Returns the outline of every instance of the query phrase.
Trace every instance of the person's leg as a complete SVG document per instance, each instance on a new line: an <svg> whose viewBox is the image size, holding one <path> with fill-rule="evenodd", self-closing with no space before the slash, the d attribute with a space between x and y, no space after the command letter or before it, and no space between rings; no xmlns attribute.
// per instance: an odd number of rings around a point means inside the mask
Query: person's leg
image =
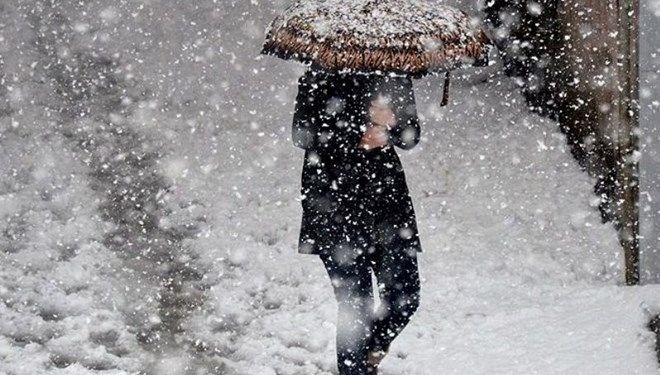
<svg viewBox="0 0 660 375"><path fill-rule="evenodd" d="M367 366L368 345L371 332L373 309L373 297L370 264L364 255L355 255L353 251L337 251L334 255L322 254L320 256L331 280L338 305L337 328L336 346L339 375L359 375L366 374Z"/></svg>
<svg viewBox="0 0 660 375"><path fill-rule="evenodd" d="M372 333L368 351L375 353L380 352L387 352L391 343L407 325L419 305L420 287L417 259L417 252L413 249L407 249L396 246L381 246L369 257L377 279L381 305L373 320Z"/></svg>

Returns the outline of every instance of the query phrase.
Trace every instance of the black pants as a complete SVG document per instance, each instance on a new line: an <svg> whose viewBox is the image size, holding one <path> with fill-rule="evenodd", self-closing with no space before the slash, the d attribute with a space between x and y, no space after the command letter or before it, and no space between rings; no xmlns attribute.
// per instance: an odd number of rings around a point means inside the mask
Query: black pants
<svg viewBox="0 0 660 375"><path fill-rule="evenodd" d="M394 242L387 246L372 246L361 252L348 251L346 252L336 251L331 254L320 254L331 281L338 304L337 336L336 340L339 375L361 375L366 374L368 352L373 351L388 350L391 343L408 323L419 304L419 296L420 286L416 251L398 246ZM374 303L371 271L376 275L381 303L379 311L374 311Z"/></svg>

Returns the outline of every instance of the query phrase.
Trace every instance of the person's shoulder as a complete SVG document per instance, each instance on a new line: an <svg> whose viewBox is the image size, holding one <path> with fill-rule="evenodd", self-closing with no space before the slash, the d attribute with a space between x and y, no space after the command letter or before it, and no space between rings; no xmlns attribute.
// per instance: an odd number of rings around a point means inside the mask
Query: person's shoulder
<svg viewBox="0 0 660 375"><path fill-rule="evenodd" d="M328 79L329 73L322 70L311 68L309 68L301 75L300 80L302 80L312 82L319 81L323 81Z"/></svg>
<svg viewBox="0 0 660 375"><path fill-rule="evenodd" d="M311 90L316 91L323 88L327 88L328 84L331 80L328 73L318 70L310 68L301 75L298 82L300 86L303 86Z"/></svg>
<svg viewBox="0 0 660 375"><path fill-rule="evenodd" d="M387 75L382 78L378 83L378 91L392 95L398 95L405 92L409 92L413 88L412 82L412 78L408 76L396 75Z"/></svg>
<svg viewBox="0 0 660 375"><path fill-rule="evenodd" d="M393 76L388 76L386 80L390 85L395 86L411 86L412 84L412 77L407 75L391 75Z"/></svg>

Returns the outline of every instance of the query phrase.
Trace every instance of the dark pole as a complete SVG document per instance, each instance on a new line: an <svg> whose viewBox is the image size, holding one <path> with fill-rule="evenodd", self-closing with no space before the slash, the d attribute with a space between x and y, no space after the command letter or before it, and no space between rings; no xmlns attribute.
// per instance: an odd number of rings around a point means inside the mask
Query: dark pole
<svg viewBox="0 0 660 375"><path fill-rule="evenodd" d="M619 169L617 176L617 186L620 205L619 215L620 237L624 249L625 261L625 277L627 285L636 285L640 282L639 261L639 211L638 207L639 195L639 156L638 134L639 130L639 99L638 34L639 0L618 0L618 24L619 42L618 88L620 93L618 139L617 145Z"/></svg>

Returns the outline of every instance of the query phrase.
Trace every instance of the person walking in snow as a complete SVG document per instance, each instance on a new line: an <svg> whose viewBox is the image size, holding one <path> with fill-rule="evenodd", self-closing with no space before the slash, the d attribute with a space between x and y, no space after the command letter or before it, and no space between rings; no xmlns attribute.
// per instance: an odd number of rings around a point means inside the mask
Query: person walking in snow
<svg viewBox="0 0 660 375"><path fill-rule="evenodd" d="M305 150L301 189L303 214L299 243L299 253L319 255L330 278L338 305L337 335L336 340L337 362L340 375L376 374L378 366L394 340L408 323L419 305L420 291L417 256L421 249L412 201L408 190L402 165L394 148L411 149L419 142L420 132L411 78L359 73L336 73L310 69L300 78L292 127L292 138L295 145ZM381 306L374 312L374 299L372 291L372 273L376 275Z"/></svg>

